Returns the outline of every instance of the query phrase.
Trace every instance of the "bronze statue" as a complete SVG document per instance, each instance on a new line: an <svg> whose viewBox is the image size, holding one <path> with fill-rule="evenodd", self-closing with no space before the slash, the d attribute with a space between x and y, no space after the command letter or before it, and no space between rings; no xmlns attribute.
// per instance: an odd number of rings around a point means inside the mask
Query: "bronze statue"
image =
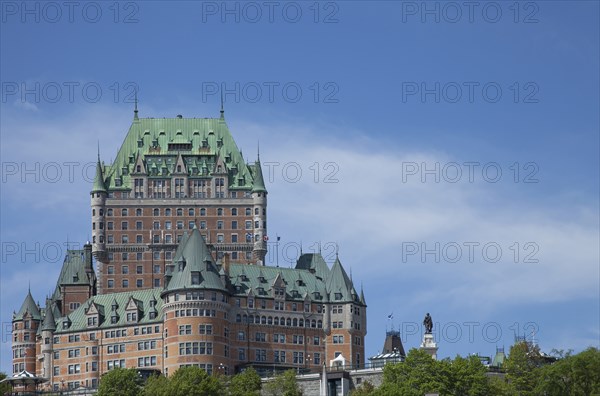
<svg viewBox="0 0 600 396"><path fill-rule="evenodd" d="M424 319L423 324L425 328L425 334L430 334L432 333L433 323L432 319L429 313L427 313Z"/></svg>

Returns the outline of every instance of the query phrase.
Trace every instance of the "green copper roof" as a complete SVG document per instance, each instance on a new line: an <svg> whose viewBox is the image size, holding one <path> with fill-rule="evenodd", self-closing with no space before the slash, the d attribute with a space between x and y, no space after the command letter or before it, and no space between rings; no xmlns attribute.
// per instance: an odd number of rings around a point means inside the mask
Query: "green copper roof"
<svg viewBox="0 0 600 396"><path fill-rule="evenodd" d="M53 331L57 328L56 327L55 319L53 311L54 311L54 306L53 308L54 302L51 300L47 300L46 304L45 315L42 323L41 330L44 331L46 330Z"/></svg>
<svg viewBox="0 0 600 396"><path fill-rule="evenodd" d="M28 293L20 309L14 317L14 319L21 320L27 311L31 315L34 320L41 320L41 316L39 308L35 302L29 290Z"/></svg>
<svg viewBox="0 0 600 396"><path fill-rule="evenodd" d="M104 178L103 174L102 165L99 158L98 159L96 167L96 172L91 193L102 192L106 193L107 192L106 187L104 182Z"/></svg>
<svg viewBox="0 0 600 396"><path fill-rule="evenodd" d="M165 288L165 292L168 291L186 289L210 289L228 291L220 278L217 268L213 262L210 251L207 246L198 229L193 228L187 239L181 243L177 250L176 255L173 260L174 267L169 281ZM192 284L192 273L197 273L199 276L198 281Z"/></svg>
<svg viewBox="0 0 600 396"><path fill-rule="evenodd" d="M60 288L63 285L90 285L90 280L86 271L85 255L83 250L67 250L67 251L55 289L52 297L54 301L61 299Z"/></svg>
<svg viewBox="0 0 600 396"><path fill-rule="evenodd" d="M259 160L257 160L253 168L253 172L254 180L252 190L252 192L267 192L264 181L263 176L261 165Z"/></svg>
<svg viewBox="0 0 600 396"><path fill-rule="evenodd" d="M103 178L105 187L110 190L131 189L131 174L137 172L136 164L139 155L148 177L169 177L175 172L178 155L182 156L185 168L181 170L190 177L205 178L211 177L216 171L217 158L221 158L225 166L224 172L228 177L230 189L250 190L254 184L254 178L251 168L246 163L223 118L144 118L134 119L124 140L112 164L104 168Z"/></svg>
<svg viewBox="0 0 600 396"><path fill-rule="evenodd" d="M101 308L103 312L98 328L102 329L114 327L120 327L128 324L135 325L139 325L162 322L162 306L163 302L159 295L159 290L147 289L138 291L117 293L98 295L91 298L89 300L67 316L59 319L56 334L91 329L87 325L87 318L86 311L93 304ZM127 322L127 306L131 298L138 307L138 320L134 322ZM153 319L149 319L149 312L156 310L157 316ZM63 323L66 319L72 323L67 329L63 328ZM116 323L111 323L111 316L115 313L118 319ZM112 311L113 302L117 302L118 307L116 311ZM154 307L151 307L151 300L155 300Z"/></svg>
<svg viewBox="0 0 600 396"><path fill-rule="evenodd" d="M333 302L337 301L344 302L350 302L352 301L360 303L360 300L352 283L337 256L336 259L331 269L331 272L328 278L326 287L329 294L329 300ZM339 294L341 298L336 298L336 294Z"/></svg>
<svg viewBox="0 0 600 396"><path fill-rule="evenodd" d="M317 253L305 253L300 256L297 262L296 267L297 269L301 269L309 271L315 274L319 278L324 281L330 273L330 270L326 263L321 254Z"/></svg>
<svg viewBox="0 0 600 396"><path fill-rule="evenodd" d="M265 266L250 265L244 264L231 264L229 274L231 282L235 288L234 294L241 295L246 295L251 291L256 296L272 296L272 290L276 279L279 275L285 283L286 295L286 299L303 301L307 297L311 300L322 301L326 301L326 294L325 283L308 270Z"/></svg>

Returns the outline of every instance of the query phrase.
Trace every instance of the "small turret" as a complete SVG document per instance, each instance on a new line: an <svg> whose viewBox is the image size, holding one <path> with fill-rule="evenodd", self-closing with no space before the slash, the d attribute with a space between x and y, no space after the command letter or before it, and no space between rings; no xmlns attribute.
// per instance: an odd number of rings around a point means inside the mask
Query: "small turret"
<svg viewBox="0 0 600 396"><path fill-rule="evenodd" d="M92 224L92 254L97 258L99 267L99 274L103 273L102 268L102 264L105 260L106 255L105 224L106 201L108 194L105 183L103 171L103 166L100 161L100 157L98 152L95 178L91 192ZM99 282L100 286L103 282Z"/></svg>
<svg viewBox="0 0 600 396"><path fill-rule="evenodd" d="M18 371L26 370L35 373L36 371L36 334L41 322L41 315L40 310L33 298L29 290L28 293L19 311L13 317L13 342L12 346L13 352L13 367Z"/></svg>
<svg viewBox="0 0 600 396"><path fill-rule="evenodd" d="M264 181L260 160L260 153L258 153L258 157L253 168L253 185L252 189L253 207L254 242L253 253L254 257L260 264L264 264L264 259L267 252L267 242L268 238L267 233L267 218L266 214L267 206L267 192Z"/></svg>

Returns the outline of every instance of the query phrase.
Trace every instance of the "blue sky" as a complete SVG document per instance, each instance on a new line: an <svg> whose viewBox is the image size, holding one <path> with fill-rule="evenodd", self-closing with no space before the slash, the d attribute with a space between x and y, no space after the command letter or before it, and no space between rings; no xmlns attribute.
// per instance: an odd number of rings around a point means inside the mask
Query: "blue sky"
<svg viewBox="0 0 600 396"><path fill-rule="evenodd" d="M406 349L419 346L424 313L431 312L442 357L472 353L493 354L497 346L511 346L514 332L533 334L543 350L600 347L599 198L599 7L597 2L481 2L470 9L461 2L274 2L272 8L263 2L147 2L79 2L71 10L61 2L2 2L0 12L1 148L2 162L1 211L0 320L2 324L0 371L10 371L10 320L25 296L29 281L35 298L41 301L53 289L67 241L80 245L89 238L89 191L98 140L104 161L114 156L132 120L132 83L139 88L140 117L218 117L220 91L225 93L225 113L230 129L247 158L254 158L258 140L269 189L269 233L282 236L280 251L291 257L300 242L306 252L320 244L330 260L333 245L339 246L340 259L357 284L364 284L368 307L367 355L378 354L389 326L401 330Z"/></svg>

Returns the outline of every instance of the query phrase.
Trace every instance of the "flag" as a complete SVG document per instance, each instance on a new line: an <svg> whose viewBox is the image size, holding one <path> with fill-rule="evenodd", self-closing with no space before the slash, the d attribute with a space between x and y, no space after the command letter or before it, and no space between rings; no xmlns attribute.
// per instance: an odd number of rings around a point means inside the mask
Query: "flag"
<svg viewBox="0 0 600 396"><path fill-rule="evenodd" d="M269 239L267 235L263 236L263 239L265 242L269 240L267 239Z"/></svg>
<svg viewBox="0 0 600 396"><path fill-rule="evenodd" d="M393 313L389 314L387 318L388 318L388 320L394 319L393 318Z"/></svg>
<svg viewBox="0 0 600 396"><path fill-rule="evenodd" d="M281 237L279 236L277 236L277 241L280 241Z"/></svg>

